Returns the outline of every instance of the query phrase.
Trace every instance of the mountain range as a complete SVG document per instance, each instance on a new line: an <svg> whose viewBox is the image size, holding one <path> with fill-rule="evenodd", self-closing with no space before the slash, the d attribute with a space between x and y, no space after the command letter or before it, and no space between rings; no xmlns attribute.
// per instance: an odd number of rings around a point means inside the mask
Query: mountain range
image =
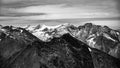
<svg viewBox="0 0 120 68"><path fill-rule="evenodd" d="M41 25L33 26L29 25L24 27L4 26L0 25L0 68L91 68L120 68L120 64L119 66L120 60L120 34L119 30L114 30L108 27L109 26L104 26L96 25L91 23L87 23L83 25L77 26L76 26L69 24L65 23L67 24L64 24L56 26L51 26Z"/></svg>
<svg viewBox="0 0 120 68"><path fill-rule="evenodd" d="M67 24L64 24L52 27L50 26L41 25L33 26L27 26L25 29L27 30L37 37L41 40L47 42L54 38L55 37L59 37L67 33L68 33L72 36L81 41L82 41L90 46L90 47L98 49L103 51L117 58L120 58L119 52L120 44L120 32L118 30L114 30L108 27L109 26L104 26L96 25L91 23L87 23L84 25L79 26L77 27L73 25L69 24L65 23Z"/></svg>

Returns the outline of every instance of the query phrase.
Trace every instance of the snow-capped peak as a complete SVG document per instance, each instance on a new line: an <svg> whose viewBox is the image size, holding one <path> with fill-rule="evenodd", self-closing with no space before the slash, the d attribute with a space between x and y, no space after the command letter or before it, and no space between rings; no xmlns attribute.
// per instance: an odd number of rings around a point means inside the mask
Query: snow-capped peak
<svg viewBox="0 0 120 68"><path fill-rule="evenodd" d="M34 30L35 26L28 25L21 28L25 28L25 29L30 31Z"/></svg>
<svg viewBox="0 0 120 68"><path fill-rule="evenodd" d="M64 34L70 32L66 29L70 28L68 27L73 25L66 23L61 25L60 23L60 25L52 26L41 25L33 26L28 26L27 25L26 30L28 30L34 35L40 39L44 41L46 41L51 38L56 37L58 37Z"/></svg>
<svg viewBox="0 0 120 68"><path fill-rule="evenodd" d="M50 26L42 25L40 29L38 30L43 30L47 28L48 29L54 29L60 27L61 25L54 26Z"/></svg>
<svg viewBox="0 0 120 68"><path fill-rule="evenodd" d="M49 26L42 24L44 25L40 25L40 24L36 26L33 26L29 25L22 27L25 28L26 30L33 31L41 31L45 29L49 29L49 30L53 29L53 30L57 28L62 28L60 27L66 28L66 27L71 25L68 23L64 23L66 24L62 24L54 26Z"/></svg>

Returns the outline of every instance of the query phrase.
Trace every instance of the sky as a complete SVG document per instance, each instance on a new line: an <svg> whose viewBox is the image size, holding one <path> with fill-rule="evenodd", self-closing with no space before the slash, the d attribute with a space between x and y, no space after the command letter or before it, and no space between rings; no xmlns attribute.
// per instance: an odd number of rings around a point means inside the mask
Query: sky
<svg viewBox="0 0 120 68"><path fill-rule="evenodd" d="M11 24L13 23L7 23L11 21L11 22L15 21L17 25L18 24L23 24L19 22L22 21L27 21L33 24L32 22L35 21L35 22L37 21L38 23L38 20L43 22L43 20L51 20L56 22L58 20L68 19L66 20L74 19L84 19L85 20L89 19L94 18L95 20L99 18L103 18L107 19L112 18L118 18L120 17L119 8L119 0L0 0L0 22L1 24L6 23ZM118 20L116 24L119 24ZM76 25L78 23L77 21ZM29 21L33 21L31 22ZM68 21L64 21L66 22ZM27 24L29 24L28 22ZM53 24L52 22L51 24ZM110 24L109 22L108 24Z"/></svg>

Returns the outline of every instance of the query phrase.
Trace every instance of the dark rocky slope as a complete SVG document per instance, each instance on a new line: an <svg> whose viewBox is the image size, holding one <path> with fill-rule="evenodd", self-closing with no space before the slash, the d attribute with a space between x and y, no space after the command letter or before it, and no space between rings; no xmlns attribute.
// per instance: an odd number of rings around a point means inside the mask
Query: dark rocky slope
<svg viewBox="0 0 120 68"><path fill-rule="evenodd" d="M23 52L28 46L29 45L33 43L31 42L35 42L33 41L38 40L37 38L30 33L24 29L20 28L16 28L11 26L4 26L6 27L1 27L0 32L0 68L6 68L6 66L9 66L12 62L16 60L16 57L20 55L19 54Z"/></svg>
<svg viewBox="0 0 120 68"><path fill-rule="evenodd" d="M81 45L79 46L75 47L79 49L76 50L81 50L81 52L78 52L83 55L83 53L85 58L88 56L85 54L89 54L88 53L84 53L88 51L87 49L89 49L89 51L92 57L92 61L94 65L94 68L119 68L120 67L119 63L120 65L120 63L119 59L115 58L104 52L94 48L89 47L89 46L82 42L77 40L77 39L74 38L69 35L65 35L63 36L65 40L68 40L66 41L73 45ZM84 51L85 48L87 51Z"/></svg>

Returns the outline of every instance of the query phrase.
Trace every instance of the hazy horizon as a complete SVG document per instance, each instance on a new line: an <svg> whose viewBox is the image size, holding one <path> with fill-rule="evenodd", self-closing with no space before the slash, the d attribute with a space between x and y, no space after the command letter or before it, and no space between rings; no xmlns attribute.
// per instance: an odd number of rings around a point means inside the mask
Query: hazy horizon
<svg viewBox="0 0 120 68"><path fill-rule="evenodd" d="M92 23L96 25L107 26L113 29L119 29L120 23L119 25L120 21L119 19L93 19L89 18L91 19L65 19L51 20L18 20L20 19L16 20L2 20L1 23L2 21L1 25L5 25L3 26L10 25L20 27L27 26L28 25L35 26L41 24L39 25L44 25L42 24L49 26L54 26L66 23L69 23L76 26L83 25L86 23ZM16 23L17 21L17 25Z"/></svg>

